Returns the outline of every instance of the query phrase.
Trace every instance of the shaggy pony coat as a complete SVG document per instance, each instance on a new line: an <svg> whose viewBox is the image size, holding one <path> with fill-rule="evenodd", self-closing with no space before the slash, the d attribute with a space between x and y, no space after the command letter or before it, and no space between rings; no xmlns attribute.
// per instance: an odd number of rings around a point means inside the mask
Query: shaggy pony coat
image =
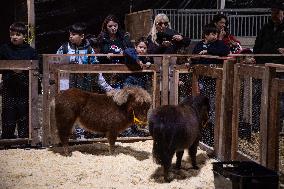
<svg viewBox="0 0 284 189"><path fill-rule="evenodd" d="M98 132L106 134L109 144L109 151L113 152L115 142L119 133L124 130L133 123L134 115L141 121L147 123L147 114L152 102L150 94L142 88L136 87L127 87L119 91L112 91L106 94L99 94L82 91L83 90L72 88L67 90L57 95L54 102L51 107L55 108L55 121L58 134L60 141L64 148L65 155L70 155L68 151L68 141L71 134L74 123L76 122L85 130Z"/></svg>
<svg viewBox="0 0 284 189"><path fill-rule="evenodd" d="M184 149L188 149L189 155L191 157L192 165L194 169L198 169L196 162L196 158L197 148L199 141L201 137L201 133L202 125L206 125L204 124L207 123L209 111L209 101L207 97L202 96L198 96L191 99L190 97L178 105L165 105L154 109L149 118L149 129L150 133L153 138L153 157L156 162L164 167L164 177L165 181L170 182L171 180L169 173L173 156L176 153L177 158L176 163L176 168L180 170L182 157L184 152Z"/></svg>

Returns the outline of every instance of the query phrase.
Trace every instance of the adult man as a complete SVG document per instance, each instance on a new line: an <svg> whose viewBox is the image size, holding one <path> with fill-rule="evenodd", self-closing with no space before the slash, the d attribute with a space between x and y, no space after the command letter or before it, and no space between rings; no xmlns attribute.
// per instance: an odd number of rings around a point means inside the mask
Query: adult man
<svg viewBox="0 0 284 189"><path fill-rule="evenodd" d="M271 9L271 18L267 24L265 24L259 33L255 41L255 44L253 50L255 54L284 54L284 21L283 23L284 1L282 0L272 4ZM265 63L269 62L276 63L284 63L284 57L256 57L256 62L260 64L261 63Z"/></svg>

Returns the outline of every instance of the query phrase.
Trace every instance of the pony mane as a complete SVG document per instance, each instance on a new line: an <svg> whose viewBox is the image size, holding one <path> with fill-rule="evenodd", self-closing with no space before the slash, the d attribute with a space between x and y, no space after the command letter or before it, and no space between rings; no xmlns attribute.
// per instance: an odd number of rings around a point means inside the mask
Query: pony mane
<svg viewBox="0 0 284 189"><path fill-rule="evenodd" d="M141 103L139 104L146 103L151 103L152 101L152 99L149 93L145 90L140 87L134 86L129 86L119 90L113 90L107 93L107 97L108 96L112 97L114 102L115 102L119 105L121 105L127 102L128 100L128 98L131 94L134 98L136 103Z"/></svg>

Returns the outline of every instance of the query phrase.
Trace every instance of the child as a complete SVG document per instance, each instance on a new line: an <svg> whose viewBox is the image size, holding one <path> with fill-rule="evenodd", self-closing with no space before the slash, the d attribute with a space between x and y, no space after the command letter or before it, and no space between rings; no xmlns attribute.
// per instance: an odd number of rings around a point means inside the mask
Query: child
<svg viewBox="0 0 284 189"><path fill-rule="evenodd" d="M205 25L203 31L203 40L196 44L196 45L193 50L193 54L208 55L223 56L227 56L230 52L229 46L225 45L223 41L217 39L218 33L218 29L215 27L211 25ZM198 61L193 61L193 63L208 64L217 64L222 63L222 60L212 59L204 59L202 58Z"/></svg>
<svg viewBox="0 0 284 189"><path fill-rule="evenodd" d="M138 55L145 55L147 52L147 39L144 37L140 37L135 43L135 51L132 49L126 49L124 53L126 56L126 60L127 64L131 67L138 67L142 68L144 64L153 62L153 60L148 57L142 56L138 57ZM124 82L124 86L135 85L139 86L143 88L146 88L146 84L148 79L149 79L149 75L144 73L134 73L136 74L132 74L127 77Z"/></svg>
<svg viewBox="0 0 284 189"><path fill-rule="evenodd" d="M18 138L29 138L29 78L28 71L10 71L6 70L2 72L3 87L2 98L2 139L11 139L16 138L15 131L16 125L17 127ZM11 25L9 29L10 35L10 43L2 45L0 48L0 60L37 60L38 56L35 50L27 43L26 44L28 31L26 26L22 23L16 22Z"/></svg>
<svg viewBox="0 0 284 189"><path fill-rule="evenodd" d="M140 37L135 43L135 50L133 49L126 49L124 53L125 53L126 57L126 63L131 64L142 68L144 64L149 63L153 63L153 60L148 57L143 56L139 57L136 55L143 55L147 54L147 39L144 37ZM151 77L150 74L140 73L135 73L133 74L129 74L129 75L125 80L123 84L125 86L135 85L143 88L146 89L148 88L147 84L151 81ZM128 136L126 137L133 136L148 136L149 134L144 132L144 131L138 129L137 125L133 125L120 134L122 135L120 136Z"/></svg>
<svg viewBox="0 0 284 189"><path fill-rule="evenodd" d="M86 40L85 37L86 30L87 28L85 24L81 23L75 23L70 27L69 32L69 42L63 43L63 45L57 50L57 54L93 54L95 53L92 47L91 48L90 40ZM92 91L94 82L93 83L94 78L89 74L71 74L70 76L70 80L71 82L70 87L74 87L84 89L82 90ZM92 56L70 56L69 62L71 63L80 64L93 64L98 63L96 57ZM97 81L103 91L108 91L112 90L112 87L106 82L101 73L98 76Z"/></svg>

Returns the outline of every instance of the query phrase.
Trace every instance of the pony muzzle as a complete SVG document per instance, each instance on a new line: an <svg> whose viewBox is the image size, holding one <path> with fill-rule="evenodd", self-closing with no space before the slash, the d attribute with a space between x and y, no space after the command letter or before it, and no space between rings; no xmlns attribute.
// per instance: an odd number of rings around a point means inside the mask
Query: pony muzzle
<svg viewBox="0 0 284 189"><path fill-rule="evenodd" d="M147 124L147 122L145 122L136 117L135 114L134 109L133 112L133 123L138 126L142 128L144 128Z"/></svg>

